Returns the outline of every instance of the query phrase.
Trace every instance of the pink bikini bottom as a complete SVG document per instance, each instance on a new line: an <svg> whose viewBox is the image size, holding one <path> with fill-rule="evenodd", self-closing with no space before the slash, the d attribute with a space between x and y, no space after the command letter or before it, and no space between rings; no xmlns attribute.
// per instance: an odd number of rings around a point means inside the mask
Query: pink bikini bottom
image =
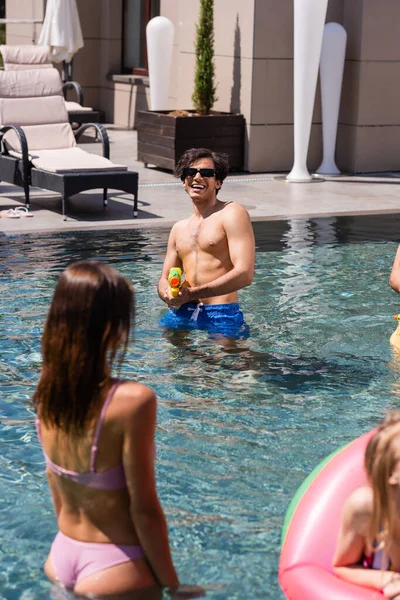
<svg viewBox="0 0 400 600"><path fill-rule="evenodd" d="M66 536L59 531L51 547L50 558L58 580L65 586L73 589L76 583L88 576L99 571L118 565L122 563L139 559L144 557L144 553L141 546L126 545L116 545L108 543L96 543L84 542L73 539Z"/></svg>

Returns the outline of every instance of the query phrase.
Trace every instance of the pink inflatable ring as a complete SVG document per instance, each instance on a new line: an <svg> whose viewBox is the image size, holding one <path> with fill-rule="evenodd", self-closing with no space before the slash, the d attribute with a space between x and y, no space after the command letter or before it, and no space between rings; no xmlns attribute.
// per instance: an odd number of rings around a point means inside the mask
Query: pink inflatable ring
<svg viewBox="0 0 400 600"><path fill-rule="evenodd" d="M335 549L343 504L352 491L358 487L366 484L366 477L363 464L366 446L374 431L363 435L325 459L306 479L296 493L286 514L282 534L282 543L279 567L279 583L288 600L381 600L385 597L381 592L353 584L340 579L332 571L332 560Z"/></svg>

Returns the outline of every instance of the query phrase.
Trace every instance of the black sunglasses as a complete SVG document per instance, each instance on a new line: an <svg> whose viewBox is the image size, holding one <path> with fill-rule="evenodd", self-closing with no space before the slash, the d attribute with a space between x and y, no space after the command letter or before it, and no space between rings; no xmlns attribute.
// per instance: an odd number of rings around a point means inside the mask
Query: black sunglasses
<svg viewBox="0 0 400 600"><path fill-rule="evenodd" d="M209 168L199 168L201 169L192 168L186 167L188 168L184 168L183 173L185 178L190 177L195 177L198 172L200 173L201 177L203 177L210 178L215 176L215 169Z"/></svg>

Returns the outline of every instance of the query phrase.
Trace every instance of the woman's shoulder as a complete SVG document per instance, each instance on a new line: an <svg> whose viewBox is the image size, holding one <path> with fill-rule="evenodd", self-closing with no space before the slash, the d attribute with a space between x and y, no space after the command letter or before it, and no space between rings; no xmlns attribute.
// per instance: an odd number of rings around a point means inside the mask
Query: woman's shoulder
<svg viewBox="0 0 400 600"><path fill-rule="evenodd" d="M114 394L113 403L114 409L117 410L126 416L133 413L147 405L155 405L157 401L155 393L151 388L141 383L130 381L121 381Z"/></svg>
<svg viewBox="0 0 400 600"><path fill-rule="evenodd" d="M144 384L138 382L125 380L121 380L116 391L116 395L120 396L118 397L126 399L130 398L139 400L143 399L144 401L156 398L155 392L149 387Z"/></svg>
<svg viewBox="0 0 400 600"><path fill-rule="evenodd" d="M373 500L373 492L371 487L367 486L363 486L354 490L347 499L344 505L343 511L344 517L347 521L356 522L363 521L369 518L372 512Z"/></svg>
<svg viewBox="0 0 400 600"><path fill-rule="evenodd" d="M118 424L118 428L126 435L128 440L132 436L138 440L142 440L147 437L153 444L154 430L157 419L157 400L155 392L147 386L140 383L129 381L125 381L120 383L115 393L112 404L113 408L113 414L111 418L115 420Z"/></svg>

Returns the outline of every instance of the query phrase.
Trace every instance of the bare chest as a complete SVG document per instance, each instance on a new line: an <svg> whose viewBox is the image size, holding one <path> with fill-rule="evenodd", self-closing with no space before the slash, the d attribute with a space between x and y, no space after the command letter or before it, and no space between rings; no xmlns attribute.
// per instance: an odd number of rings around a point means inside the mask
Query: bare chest
<svg viewBox="0 0 400 600"><path fill-rule="evenodd" d="M219 219L205 220L198 223L189 223L182 231L179 239L177 245L178 254L182 257L193 252L201 252L220 255L227 246L227 241L224 229Z"/></svg>

